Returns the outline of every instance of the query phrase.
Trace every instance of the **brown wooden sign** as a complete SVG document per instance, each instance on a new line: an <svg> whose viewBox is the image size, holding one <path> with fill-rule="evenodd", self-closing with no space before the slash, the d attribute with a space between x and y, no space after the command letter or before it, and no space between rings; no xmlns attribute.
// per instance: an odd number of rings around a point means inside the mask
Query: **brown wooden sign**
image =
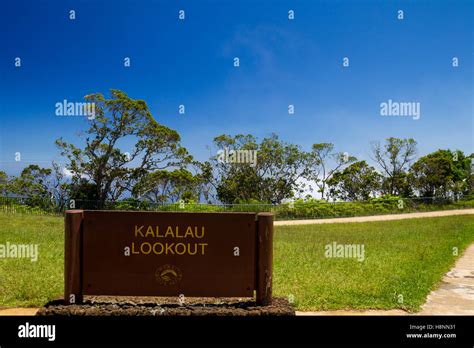
<svg viewBox="0 0 474 348"><path fill-rule="evenodd" d="M81 303L84 295L159 296L238 297L252 297L256 289L258 303L264 305L271 303L272 289L272 253L273 215L266 213L184 213L68 210L65 219L65 299L67 303Z"/></svg>

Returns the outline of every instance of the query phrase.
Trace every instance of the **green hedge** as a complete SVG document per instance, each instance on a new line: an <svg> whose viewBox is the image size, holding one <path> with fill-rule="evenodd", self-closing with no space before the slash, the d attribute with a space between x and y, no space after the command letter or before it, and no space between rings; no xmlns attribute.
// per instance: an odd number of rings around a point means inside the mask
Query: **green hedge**
<svg viewBox="0 0 474 348"><path fill-rule="evenodd" d="M130 210L135 211L144 210L148 211L189 212L273 212L277 220L308 219L314 219L392 214L415 212L421 212L452 209L474 208L474 200L473 196L454 201L425 199L402 199L394 196L379 198L364 202L330 202L314 199L304 200L300 199L293 202L278 205L264 204L253 202L246 204L224 205L203 204L190 201L183 204L178 203L158 205L131 199L106 204L105 209L114 210ZM62 214L62 212L16 203L11 200L0 200L0 211L11 213L49 215ZM81 202L76 202L76 209L82 209Z"/></svg>

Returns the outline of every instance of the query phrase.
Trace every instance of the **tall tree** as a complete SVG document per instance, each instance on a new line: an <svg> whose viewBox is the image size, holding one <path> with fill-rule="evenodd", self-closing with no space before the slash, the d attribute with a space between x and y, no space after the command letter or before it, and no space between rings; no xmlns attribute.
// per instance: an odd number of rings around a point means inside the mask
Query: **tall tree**
<svg viewBox="0 0 474 348"><path fill-rule="evenodd" d="M157 122L152 116L144 100L132 99L123 92L118 90L111 90L111 98L107 99L100 93L92 94L85 97L86 101L95 104L95 117L89 120L90 125L82 148L66 142L61 138L56 141L62 155L68 159L67 169L73 173L73 181L78 182L84 179L91 181L95 185L98 202L98 208L102 208L107 199L116 200L135 183L150 171L160 170L181 165L192 158L180 144L180 137L177 132ZM128 142L135 143L129 151L123 151L124 144Z"/></svg>
<svg viewBox="0 0 474 348"><path fill-rule="evenodd" d="M417 143L414 139L402 139L391 137L387 139L383 146L378 142L372 143L373 159L380 165L385 177L383 188L384 187L385 193L392 195L407 195L407 182L406 178L407 170L414 159L417 151L416 147Z"/></svg>
<svg viewBox="0 0 474 348"><path fill-rule="evenodd" d="M0 171L0 195L5 196L8 194L8 176L4 171Z"/></svg>
<svg viewBox="0 0 474 348"><path fill-rule="evenodd" d="M311 151L308 155L308 169L306 177L309 181L314 182L320 193L322 199L326 199L327 183L335 173L339 171L346 166L356 161L356 157L348 155L347 153L339 152L334 152L334 145L331 143L317 143L312 145ZM330 162L334 163L333 164L332 168Z"/></svg>
<svg viewBox="0 0 474 348"><path fill-rule="evenodd" d="M84 209L97 209L98 200L97 193L97 189L96 184L84 178L76 180L70 184L68 192L70 199L74 200L74 207Z"/></svg>
<svg viewBox="0 0 474 348"><path fill-rule="evenodd" d="M68 197L70 188L70 184L65 175L64 170L59 164L53 161L51 174L48 183L49 190L52 203L58 211L62 211L67 203L66 201Z"/></svg>
<svg viewBox="0 0 474 348"><path fill-rule="evenodd" d="M474 195L474 153L471 153L469 157L470 161L469 175L467 180L468 184L468 186L466 194L470 195Z"/></svg>
<svg viewBox="0 0 474 348"><path fill-rule="evenodd" d="M333 175L327 182L329 189L329 195L334 198L339 199L353 201L362 201L367 200L372 197L375 197L381 186L381 182L382 176L373 167L368 165L365 161L359 161L352 164L343 170L335 173Z"/></svg>
<svg viewBox="0 0 474 348"><path fill-rule="evenodd" d="M471 161L462 151L439 150L420 158L410 167L410 177L414 188L418 191L420 196L427 197L436 197L434 196L448 197L451 193L455 195L463 193L465 194L469 192Z"/></svg>
<svg viewBox="0 0 474 348"><path fill-rule="evenodd" d="M305 158L304 153L299 146L282 141L274 134L259 141L253 136L240 134L235 136L222 135L215 138L214 143L219 150L219 154L211 159L216 172L215 176L216 180L215 185L219 200L226 203L248 202L254 200L269 203L278 203L286 198L290 198L298 188L297 180L301 178L305 168ZM245 161L235 160L239 155L251 160Z"/></svg>
<svg viewBox="0 0 474 348"><path fill-rule="evenodd" d="M141 181L136 184L133 191L134 196L148 200L155 203L176 202L181 199L186 200L191 199L198 200L200 192L199 187L201 183L201 179L200 175L193 175L190 171L183 169L172 170L174 171L162 170L148 173Z"/></svg>
<svg viewBox="0 0 474 348"><path fill-rule="evenodd" d="M31 164L22 170L20 176L14 178L10 181L9 188L12 193L25 199L28 204L42 206L49 203L51 199L50 186L50 177L52 170L48 168L43 168L35 164Z"/></svg>

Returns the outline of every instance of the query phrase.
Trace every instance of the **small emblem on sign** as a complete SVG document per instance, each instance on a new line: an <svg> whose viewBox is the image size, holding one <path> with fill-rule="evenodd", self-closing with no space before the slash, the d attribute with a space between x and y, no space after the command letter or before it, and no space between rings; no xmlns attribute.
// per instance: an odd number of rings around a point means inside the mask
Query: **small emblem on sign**
<svg viewBox="0 0 474 348"><path fill-rule="evenodd" d="M181 281L182 277L182 273L180 269L174 265L166 264L161 266L155 271L155 277L158 282L162 285L173 285L177 284Z"/></svg>

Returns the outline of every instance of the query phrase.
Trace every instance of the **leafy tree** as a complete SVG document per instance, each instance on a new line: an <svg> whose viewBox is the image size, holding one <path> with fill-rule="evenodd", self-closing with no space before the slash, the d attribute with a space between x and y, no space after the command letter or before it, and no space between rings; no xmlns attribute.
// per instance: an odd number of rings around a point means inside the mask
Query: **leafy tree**
<svg viewBox="0 0 474 348"><path fill-rule="evenodd" d="M368 200L372 197L374 197L380 188L382 177L373 167L368 165L365 161L358 161L349 166L342 171L335 172L327 182L329 189L329 195L334 198L339 199L353 201L361 201Z"/></svg>
<svg viewBox="0 0 474 348"><path fill-rule="evenodd" d="M217 148L228 153L232 151L257 151L248 154L256 155L254 163L235 163L224 158L219 155L212 158L212 163L216 171L214 183L219 200L225 203L234 203L256 201L270 203L280 203L283 199L293 197L294 191L298 189L297 181L301 178L304 171L305 157L304 153L299 146L287 143L279 139L277 135L273 134L269 137L264 138L260 143L254 136L240 134L233 137L228 135L220 135L213 140Z"/></svg>
<svg viewBox="0 0 474 348"><path fill-rule="evenodd" d="M181 199L186 200L197 200L199 197L199 193L200 175L194 175L189 171L185 169L178 169L173 171L162 170L148 173L144 176L140 182L136 184L133 190L134 196L147 199L152 202L156 203L175 202Z"/></svg>
<svg viewBox="0 0 474 348"><path fill-rule="evenodd" d="M199 162L195 161L194 164L197 168L199 172L196 176L198 180L198 198L202 198L209 203L213 203L211 202L213 192L215 192L215 188L213 184L214 183L213 168L211 163L207 161L203 162Z"/></svg>
<svg viewBox="0 0 474 348"><path fill-rule="evenodd" d="M328 181L332 178L333 175L346 166L356 161L356 157L350 156L346 153L338 152L333 152L335 146L331 143L318 143L312 145L312 149L308 156L308 169L306 177L309 181L314 182L321 194L321 199L327 199L326 194ZM334 162L334 165L331 169L329 162Z"/></svg>
<svg viewBox="0 0 474 348"><path fill-rule="evenodd" d="M469 155L470 162L469 175L467 180L468 184L467 191L466 193L469 195L473 195L474 193L474 153L471 153L470 157Z"/></svg>
<svg viewBox="0 0 474 348"><path fill-rule="evenodd" d="M58 211L62 211L65 206L66 206L70 188L70 184L66 177L64 172L60 165L53 161L51 173L49 177L46 182L50 196L51 200L51 205Z"/></svg>
<svg viewBox="0 0 474 348"><path fill-rule="evenodd" d="M13 178L10 182L10 191L14 194L25 199L28 204L33 205L43 206L52 199L49 187L49 181L52 170L47 168L42 168L35 164L32 164L23 169L19 177Z"/></svg>
<svg viewBox="0 0 474 348"><path fill-rule="evenodd" d="M70 184L69 189L69 198L75 201L75 208L82 209L97 209L98 202L97 189L96 184L86 179L82 178L77 180Z"/></svg>
<svg viewBox="0 0 474 348"><path fill-rule="evenodd" d="M417 151L416 147L417 143L414 139L402 139L390 137L383 146L378 142L374 142L372 145L372 150L375 161L379 164L383 171L385 178L382 186L384 193L392 195L401 195L405 196L409 194L409 186L407 180L407 170L414 159Z"/></svg>
<svg viewBox="0 0 474 348"><path fill-rule="evenodd" d="M466 194L469 192L470 178L470 172L471 160L461 151L439 150L420 158L411 166L410 173L410 178L415 189L419 192L420 196L427 197L448 197L450 193L457 195L462 193Z"/></svg>
<svg viewBox="0 0 474 348"><path fill-rule="evenodd" d="M0 195L5 196L7 195L8 191L8 178L7 174L3 171L0 171Z"/></svg>
<svg viewBox="0 0 474 348"><path fill-rule="evenodd" d="M107 199L117 200L125 191L129 190L149 172L175 167L191 160L191 156L187 152L180 144L180 137L177 132L157 122L152 116L146 104L143 100L130 99L124 92L117 90L111 90L111 98L107 99L100 93L92 94L85 97L87 101L95 104L95 117L90 120L90 125L82 148L66 142L61 138L56 141L62 155L68 159L67 169L73 173L73 183L86 179L95 185L98 202L98 208L102 208ZM119 148L128 142L135 143L128 153Z"/></svg>

